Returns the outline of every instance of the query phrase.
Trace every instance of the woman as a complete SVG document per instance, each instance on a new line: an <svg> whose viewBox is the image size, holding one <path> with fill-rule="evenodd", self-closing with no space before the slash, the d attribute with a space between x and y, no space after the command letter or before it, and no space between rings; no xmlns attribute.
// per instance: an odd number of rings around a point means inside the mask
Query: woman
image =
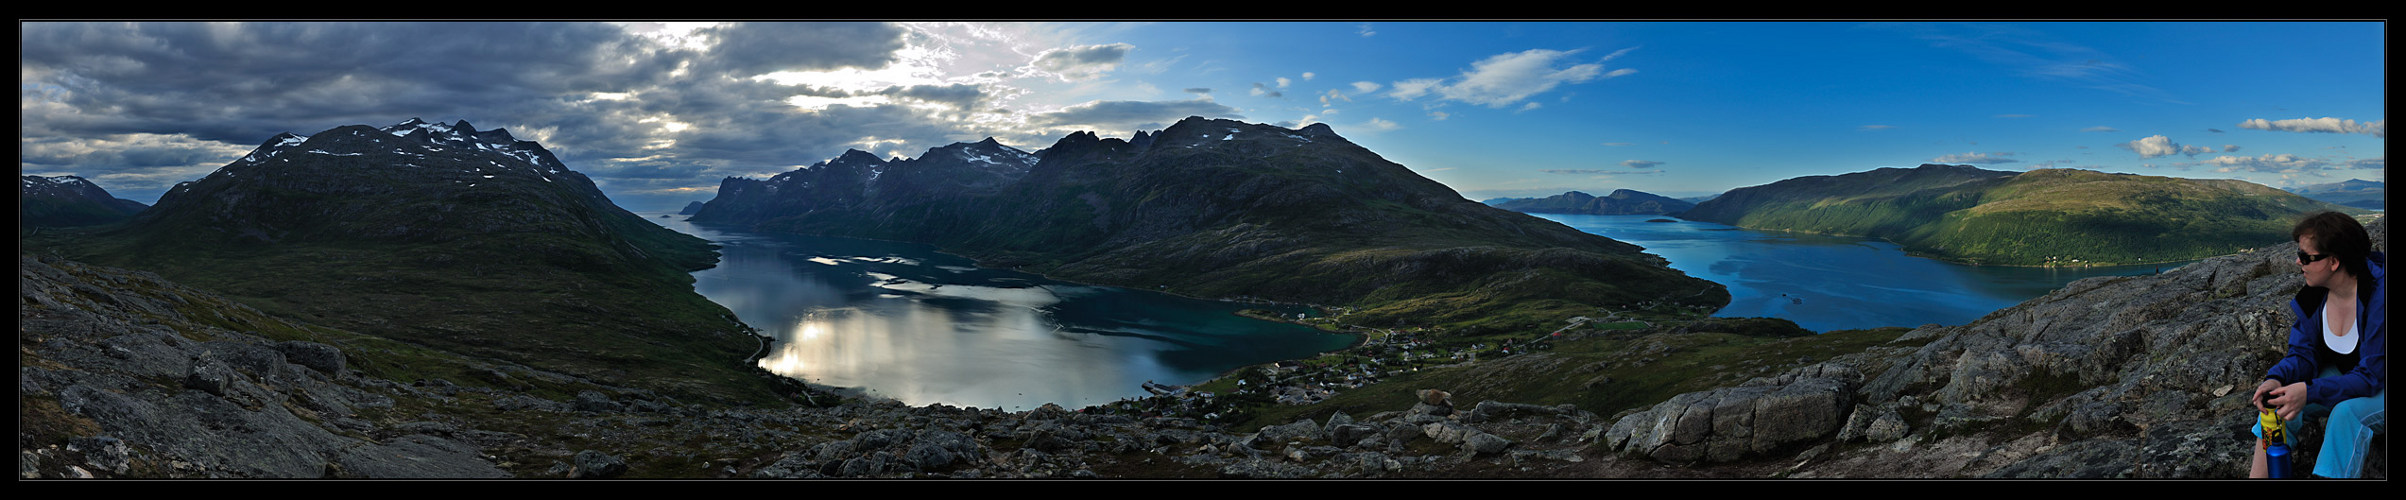
<svg viewBox="0 0 2406 500"><path fill-rule="evenodd" d="M2365 229L2351 217L2335 212L2323 212L2304 219L2292 231L2299 250L2296 257L2306 284L2291 302L2297 319L2289 335L2287 353L2256 388L2252 399L2259 410L2270 409L2293 430L2300 422L2302 413L2330 413L2313 474L2325 477L2357 477L2365 460L2364 451L2375 429L2385 428L2385 319L2384 254L2374 251ZM2255 430L2258 440L2250 470L2252 477L2266 477L2265 442L2260 423Z"/></svg>

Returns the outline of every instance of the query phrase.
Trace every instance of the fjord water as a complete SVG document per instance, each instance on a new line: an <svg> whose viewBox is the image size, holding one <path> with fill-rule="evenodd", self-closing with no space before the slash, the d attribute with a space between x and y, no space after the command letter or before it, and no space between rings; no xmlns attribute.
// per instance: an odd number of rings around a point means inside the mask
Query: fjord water
<svg viewBox="0 0 2406 500"><path fill-rule="evenodd" d="M928 245L856 239L763 234L691 224L677 214L643 213L646 220L721 244L722 258L716 267L694 273L696 290L775 340L763 368L813 383L863 389L913 405L942 404L1025 411L1049 402L1076 408L1146 395L1140 385L1146 381L1177 385L1200 382L1241 366L1312 356L1348 346L1355 338L1292 324L1250 319L1233 313L1246 308L1299 311L1186 298L1148 291L1067 283L1025 273L978 268L969 259L937 252Z"/></svg>
<svg viewBox="0 0 2406 500"><path fill-rule="evenodd" d="M1892 243L1873 239L1748 230L1720 224L1646 215L1593 215L1533 214L1587 232L1634 244L1668 260L1672 268L1727 286L1733 301L1713 316L1785 318L1815 332L1889 326L1916 327L1926 324L1961 325L2000 309L2042 296L2075 280L2095 276L2147 274L2174 268L2176 264L2065 268L1970 266L1911 256Z"/></svg>

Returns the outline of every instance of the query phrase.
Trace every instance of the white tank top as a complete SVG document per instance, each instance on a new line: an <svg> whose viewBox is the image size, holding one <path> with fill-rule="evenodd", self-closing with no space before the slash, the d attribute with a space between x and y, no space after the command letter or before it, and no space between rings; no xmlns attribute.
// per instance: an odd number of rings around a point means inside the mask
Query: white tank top
<svg viewBox="0 0 2406 500"><path fill-rule="evenodd" d="M2322 334L2326 347L2336 353L2344 355L2352 353L2357 346L2358 334L2358 328L2361 318L2357 321L2352 321L2349 328L2343 335L2331 329L2331 324L2327 319L2322 322Z"/></svg>

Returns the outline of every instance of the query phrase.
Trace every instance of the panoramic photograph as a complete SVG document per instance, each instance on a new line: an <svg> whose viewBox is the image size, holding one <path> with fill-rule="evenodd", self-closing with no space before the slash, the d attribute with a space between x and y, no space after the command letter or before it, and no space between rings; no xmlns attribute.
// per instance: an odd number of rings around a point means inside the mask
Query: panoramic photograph
<svg viewBox="0 0 2406 500"><path fill-rule="evenodd" d="M20 20L19 479L1315 480L2386 479L2386 22L2380 21L1496 21L986 22L148 21Z"/></svg>

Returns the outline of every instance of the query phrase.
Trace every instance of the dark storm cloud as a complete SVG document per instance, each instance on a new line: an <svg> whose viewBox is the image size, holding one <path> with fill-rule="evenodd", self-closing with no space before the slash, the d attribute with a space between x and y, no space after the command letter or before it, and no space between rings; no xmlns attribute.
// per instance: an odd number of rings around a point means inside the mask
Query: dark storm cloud
<svg viewBox="0 0 2406 500"><path fill-rule="evenodd" d="M1047 50L1035 57L1030 64L1031 68L1069 80L1081 80L1093 78L1116 67L1134 47L1126 43L1102 44Z"/></svg>
<svg viewBox="0 0 2406 500"><path fill-rule="evenodd" d="M679 49L604 23L401 22L139 23L21 22L21 170L81 174L111 189L153 193L221 166L280 132L310 134L343 125L387 126L413 118L448 123L465 120L482 130L506 128L518 139L537 141L618 198L622 191L692 196L727 175L760 175L828 159L854 146L880 154L917 154L930 147L983 138L941 118L987 106L990 89L969 84L905 85L868 90L781 84L749 77L776 71L882 67L903 47L903 28L881 23L752 23L703 29L694 33L717 44L705 49ZM1117 60L1108 46L1060 60L1073 68ZM798 95L856 103L805 110L787 102Z"/></svg>
<svg viewBox="0 0 2406 500"><path fill-rule="evenodd" d="M46 107L29 111L45 132L65 134L144 132L186 134L198 139L253 144L281 131L305 133L346 124L387 124L415 116L495 116L543 103L563 94L619 90L658 79L677 63L609 25L569 23L372 23L23 23L21 67L27 84L54 86L62 105L92 119L50 115Z"/></svg>
<svg viewBox="0 0 2406 500"><path fill-rule="evenodd" d="M715 38L716 44L710 51L709 68L742 77L792 70L800 71L833 69L847 67L870 69L881 67L893 60L893 53L904 46L904 30L885 23L854 22L798 23L775 22L734 24L703 30L702 34Z"/></svg>
<svg viewBox="0 0 2406 500"><path fill-rule="evenodd" d="M917 85L906 87L890 87L883 92L889 95L918 100L945 104L956 109L972 109L987 96L982 89L976 85L964 84L952 85Z"/></svg>

